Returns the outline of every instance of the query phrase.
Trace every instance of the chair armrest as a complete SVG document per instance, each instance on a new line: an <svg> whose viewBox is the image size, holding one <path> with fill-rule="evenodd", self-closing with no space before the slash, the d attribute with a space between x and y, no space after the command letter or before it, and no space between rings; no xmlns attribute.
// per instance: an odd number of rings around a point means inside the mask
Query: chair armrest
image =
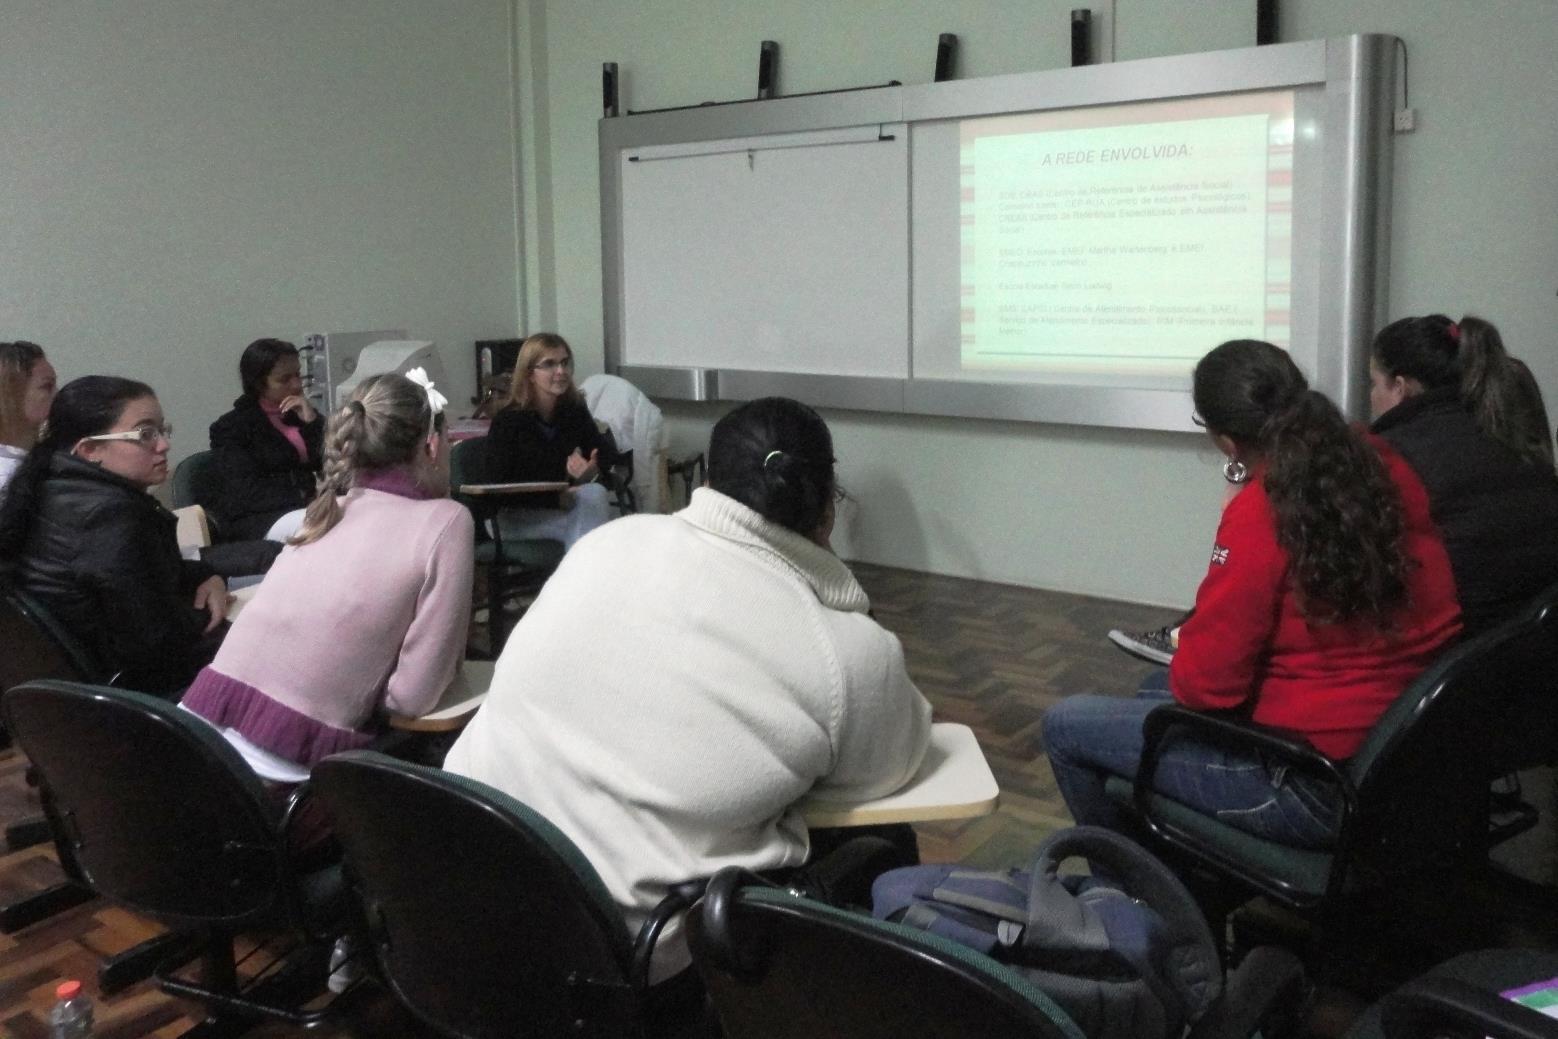
<svg viewBox="0 0 1558 1039"><path fill-rule="evenodd" d="M1257 752L1278 758L1335 785L1343 797L1343 823L1356 810L1357 792L1350 778L1337 764L1290 731L1210 712L1192 710L1176 704L1166 704L1153 710L1143 722L1143 756L1134 784L1133 800L1137 809L1145 816L1153 791L1152 781L1172 728L1184 729L1201 741L1237 750Z"/></svg>
<svg viewBox="0 0 1558 1039"><path fill-rule="evenodd" d="M1133 786L1132 803L1137 815L1154 837L1223 869L1237 872L1233 863L1224 860L1216 849L1205 848L1172 831L1152 814L1152 801L1157 764L1170 741L1169 734L1173 729L1188 734L1201 741L1236 750L1269 756L1322 779L1337 789L1342 801L1335 843L1330 850L1333 862L1327 885L1327 899L1339 891L1351 853L1353 823L1357 812L1358 796L1354 783L1342 768L1292 732L1214 713L1191 710L1176 704L1166 704L1153 710L1143 722L1143 754Z"/></svg>
<svg viewBox="0 0 1558 1039"><path fill-rule="evenodd" d="M1384 999L1381 1012L1382 1029L1386 1039L1414 1039L1433 1036L1487 1036L1493 1039L1558 1039L1558 1022L1530 1008L1452 977L1430 976L1417 979Z"/></svg>
<svg viewBox="0 0 1558 1039"><path fill-rule="evenodd" d="M634 991L645 992L649 985L649 975L654 949L662 932L670 920L693 905L704 893L710 881L700 878L672 885L642 924L633 944L629 982Z"/></svg>

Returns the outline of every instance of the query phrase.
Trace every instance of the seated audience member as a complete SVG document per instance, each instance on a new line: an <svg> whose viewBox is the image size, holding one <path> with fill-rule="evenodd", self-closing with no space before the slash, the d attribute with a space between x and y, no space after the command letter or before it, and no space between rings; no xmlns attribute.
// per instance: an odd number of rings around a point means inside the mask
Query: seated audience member
<svg viewBox="0 0 1558 1039"><path fill-rule="evenodd" d="M1150 677L1134 700L1091 695L1066 698L1043 716L1043 740L1061 792L1077 823L1129 829L1130 821L1103 792L1109 775L1134 778L1141 758L1143 718L1169 697L1194 710L1242 710L1255 721L1297 732L1331 759L1348 759L1396 696L1458 635L1460 625L1449 561L1431 520L1426 492L1410 467L1384 443L1352 429L1328 398L1310 389L1288 353L1269 344L1245 340L1223 343L1198 363L1192 390L1199 421L1226 458L1225 477L1244 486L1225 506L1207 569L1168 672ZM1297 846L1322 844L1334 830L1337 803L1322 782L1263 761L1181 738L1164 751L1154 786L1165 795L1255 834Z"/></svg>
<svg viewBox="0 0 1558 1039"><path fill-rule="evenodd" d="M167 479L170 430L153 390L143 383L109 376L89 376L68 382L53 400L44 434L12 480L0 517L0 563L17 587L38 599L95 657L104 677L118 672L120 687L167 696L181 690L211 657L223 629L228 600L225 584L204 564L181 559L174 517L147 492Z"/></svg>
<svg viewBox="0 0 1558 1039"><path fill-rule="evenodd" d="M414 716L431 710L458 672L467 636L473 567L473 528L469 512L448 497L448 448L442 412L445 401L417 370L410 378L393 373L368 378L332 418L326 442L323 485L301 526L241 614L213 662L199 674L181 704L220 729L262 778L277 783L299 782L314 763L333 752L365 746L376 733L382 711Z"/></svg>
<svg viewBox="0 0 1558 1039"><path fill-rule="evenodd" d="M634 515L610 523L569 554L515 630L499 659L488 699L448 754L445 768L490 784L534 808L566 832L593 865L635 928L672 886L734 864L757 870L800 866L820 850L795 804L811 791L845 803L885 796L913 776L929 743L930 708L907 675L900 642L868 616L868 598L849 570L829 549L836 486L831 436L818 414L795 401L770 397L735 408L714 427L709 452L709 485L695 491L688 507L672 516ZM667 973L686 950L668 951L656 975Z"/></svg>
<svg viewBox="0 0 1558 1039"><path fill-rule="evenodd" d="M562 541L566 549L610 519L609 494L597 481L601 470L613 464L609 445L597 427L572 379L574 362L569 344L560 336L542 332L524 340L516 360L509 403L494 416L488 438L489 465L494 478L504 482L566 482L572 485L559 495L537 496L537 507L505 510L502 516L504 535Z"/></svg>
<svg viewBox="0 0 1558 1039"><path fill-rule="evenodd" d="M1431 512L1449 554L1466 631L1473 634L1509 616L1558 579L1558 476L1555 472L1550 431L1540 392L1524 366L1507 355L1495 326L1469 315L1457 323L1440 314L1399 320L1382 329L1374 341L1370 363L1373 428L1411 464L1427 490Z"/></svg>
<svg viewBox="0 0 1558 1039"><path fill-rule="evenodd" d="M56 391L56 373L39 346L28 341L0 342L0 501L4 500L5 488L35 443Z"/></svg>
<svg viewBox="0 0 1558 1039"><path fill-rule="evenodd" d="M247 346L238 363L243 391L231 410L210 426L210 440L222 488L216 510L222 540L287 539L301 520L300 512L313 499L322 462L324 420L302 393L299 353L293 344L275 339L258 339Z"/></svg>

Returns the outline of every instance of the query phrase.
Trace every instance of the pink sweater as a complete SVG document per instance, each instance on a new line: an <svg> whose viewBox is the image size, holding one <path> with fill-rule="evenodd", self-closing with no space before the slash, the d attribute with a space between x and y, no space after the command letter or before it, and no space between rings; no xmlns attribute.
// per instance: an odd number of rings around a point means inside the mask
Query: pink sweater
<svg viewBox="0 0 1558 1039"><path fill-rule="evenodd" d="M373 715L380 709L414 716L431 710L456 673L464 651L469 619L473 565L473 522L466 508L448 499L417 500L408 482L390 473L371 483L384 489L355 488L343 500L344 516L336 527L315 543L284 550L232 628L212 664L201 672L181 703L219 727L230 727L259 748L306 766L334 752L367 744Z"/></svg>

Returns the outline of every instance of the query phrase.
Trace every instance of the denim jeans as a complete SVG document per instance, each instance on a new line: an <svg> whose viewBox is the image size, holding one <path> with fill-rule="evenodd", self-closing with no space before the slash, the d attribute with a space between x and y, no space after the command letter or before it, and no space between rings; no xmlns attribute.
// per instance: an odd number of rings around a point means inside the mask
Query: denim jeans
<svg viewBox="0 0 1558 1039"><path fill-rule="evenodd" d="M1159 758L1153 784L1157 792L1246 832L1296 847L1321 846L1333 836L1339 816L1336 797L1323 781L1295 773L1282 763L1270 764L1260 755L1242 755L1183 737L1173 738ZM1135 779L1143 751L1142 726L1148 712L1171 700L1164 671L1149 676L1133 700L1084 694L1067 698L1044 713L1043 742L1063 798L1077 822L1131 832L1137 828L1134 818L1105 795L1105 784L1110 775Z"/></svg>
<svg viewBox="0 0 1558 1039"><path fill-rule="evenodd" d="M554 540L562 542L565 550L570 549L583 536L612 519L610 493L601 484L586 484L574 488L574 503L570 509L515 508L503 510L498 521L505 539L531 539Z"/></svg>

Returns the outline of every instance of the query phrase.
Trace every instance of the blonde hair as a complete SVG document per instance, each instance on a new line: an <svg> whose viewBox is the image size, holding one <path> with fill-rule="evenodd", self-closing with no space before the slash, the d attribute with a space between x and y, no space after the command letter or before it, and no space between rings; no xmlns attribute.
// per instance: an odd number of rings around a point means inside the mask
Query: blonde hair
<svg viewBox="0 0 1558 1039"><path fill-rule="evenodd" d="M353 394L352 399L334 413L328 424L318 494L307 508L303 524L289 543L302 546L321 539L340 521L344 510L339 499L350 491L361 471L391 468L411 463L431 431L441 428L443 415L433 415L426 390L400 374L389 373L366 378Z"/></svg>
<svg viewBox="0 0 1558 1039"><path fill-rule="evenodd" d="M0 343L0 443L12 444L19 447L31 447L30 437L35 437L37 432L26 420L24 409L28 383L35 367L44 357L44 351L36 344L25 341Z"/></svg>
<svg viewBox="0 0 1558 1039"><path fill-rule="evenodd" d="M510 405L521 410L534 410L533 389L529 377L544 352L556 349L565 350L571 362L573 355L571 348L565 339L556 333L538 333L525 338L517 356L510 391ZM571 403L580 404L583 399L576 385L571 383L568 391L563 397Z"/></svg>

